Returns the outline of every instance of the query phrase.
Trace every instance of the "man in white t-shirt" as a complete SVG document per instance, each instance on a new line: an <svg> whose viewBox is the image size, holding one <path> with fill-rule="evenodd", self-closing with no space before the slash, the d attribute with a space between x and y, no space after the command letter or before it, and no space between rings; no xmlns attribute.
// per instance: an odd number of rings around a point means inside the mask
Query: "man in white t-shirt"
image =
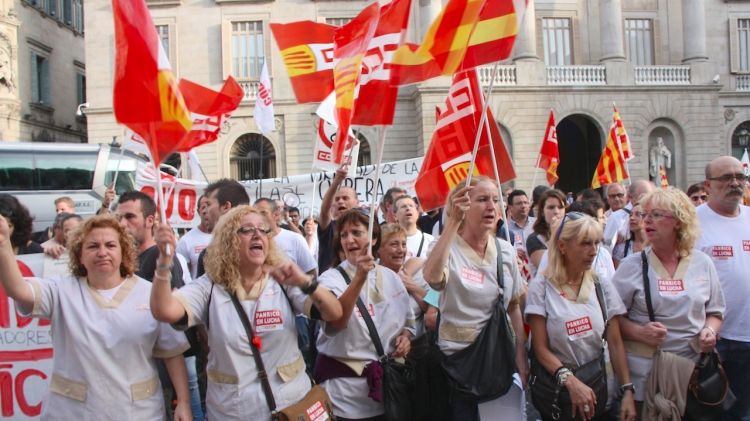
<svg viewBox="0 0 750 421"><path fill-rule="evenodd" d="M202 213L205 206L205 199L202 195L198 201L197 211L200 217L200 221L199 225L193 228L181 237L176 247L176 252L180 255L185 258L189 266L191 278L193 279L197 278L197 274L198 260L201 253L208 245L213 237L206 227L205 215Z"/></svg>
<svg viewBox="0 0 750 421"><path fill-rule="evenodd" d="M605 212L605 216L608 217L613 213L623 208L628 203L628 199L626 190L624 186L618 183L613 183L607 185L605 189L605 196L609 209Z"/></svg>
<svg viewBox="0 0 750 421"><path fill-rule="evenodd" d="M628 189L628 197L630 201L622 208L612 213L608 218L604 229L603 240L603 244L611 254L613 249L616 244L625 242L629 228L629 219L634 204L638 203L641 197L655 189L655 185L651 182L647 180L637 180L632 183Z"/></svg>
<svg viewBox="0 0 750 421"><path fill-rule="evenodd" d="M417 224L419 213L416 203L411 196L400 196L393 204L393 208L398 224L406 231L407 251L407 257L426 257L429 246L434 239L432 235L424 233L418 229Z"/></svg>
<svg viewBox="0 0 750 421"><path fill-rule="evenodd" d="M717 346L729 380L731 389L737 397L736 403L724 415L724 420L750 421L750 337L750 305L746 302L750 296L750 279L748 275L750 268L750 207L741 205L744 190L747 180L740 161L730 156L721 156L711 161L705 168L705 185L709 200L696 208L701 227L701 237L695 246L711 257L717 270L724 294L726 303L725 315Z"/></svg>

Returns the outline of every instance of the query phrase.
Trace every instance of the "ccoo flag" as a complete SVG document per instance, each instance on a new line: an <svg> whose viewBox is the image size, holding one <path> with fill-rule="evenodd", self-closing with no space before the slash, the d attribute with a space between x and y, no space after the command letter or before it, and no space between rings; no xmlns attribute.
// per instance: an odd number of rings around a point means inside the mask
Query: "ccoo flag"
<svg viewBox="0 0 750 421"><path fill-rule="evenodd" d="M554 113L551 109L547 125L545 130L545 134L539 154L537 165L537 168L544 169L546 172L546 177L549 185L552 186L556 183L559 178L557 173L557 169L559 165L559 147L557 137Z"/></svg>
<svg viewBox="0 0 750 421"><path fill-rule="evenodd" d="M170 154L177 150L185 134L191 129L192 123L191 117L170 66L144 0L112 0L114 21L116 50L113 96L113 106L116 119L144 139L156 164L160 163Z"/></svg>
<svg viewBox="0 0 750 421"><path fill-rule="evenodd" d="M254 112L254 117L256 124L263 135L267 135L275 130L275 121L272 94L272 89L266 62L264 61L259 82L258 91Z"/></svg>

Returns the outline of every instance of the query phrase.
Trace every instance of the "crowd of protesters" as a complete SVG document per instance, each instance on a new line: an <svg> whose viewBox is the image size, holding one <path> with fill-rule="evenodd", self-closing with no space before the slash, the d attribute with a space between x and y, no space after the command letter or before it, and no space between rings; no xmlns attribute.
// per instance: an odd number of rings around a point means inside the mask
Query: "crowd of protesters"
<svg viewBox="0 0 750 421"><path fill-rule="evenodd" d="M526 420L528 399L536 417L546 420L750 420L750 284L746 275L750 270L750 184L739 160L722 155L705 166L705 179L683 192L674 187L658 188L647 179L580 191L576 196L539 185L530 199L524 190L501 190L494 180L480 176L454 186L443 209L424 214L417 199L398 187L385 192L370 238L370 212L359 204L356 191L343 185L347 168L338 169L317 213L311 216L266 197L252 203L242 184L226 178L210 184L198 201L199 224L180 237L160 219L153 199L142 192L107 193L99 215L83 220L68 197L54 201L58 216L50 228L32 234L33 215L13 196L0 193L0 282L21 315L51 319L54 356L48 394L43 403L43 419L218 420L270 419L281 409L302 401L316 383L325 390L338 420L385 420L382 354L415 367L412 420ZM697 364L717 352L729 383L720 405L707 405L694 382ZM47 279L22 277L15 256L43 252L51 258L69 255L69 274Z"/></svg>

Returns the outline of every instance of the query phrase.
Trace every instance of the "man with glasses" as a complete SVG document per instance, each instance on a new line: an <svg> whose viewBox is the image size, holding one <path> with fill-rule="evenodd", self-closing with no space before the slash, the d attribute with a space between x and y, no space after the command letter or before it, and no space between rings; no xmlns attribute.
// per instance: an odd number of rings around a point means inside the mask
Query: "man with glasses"
<svg viewBox="0 0 750 421"><path fill-rule="evenodd" d="M701 228L701 237L696 246L712 258L719 276L726 302L726 310L721 332L721 337L717 344L732 390L738 399L729 411L724 414L724 420L750 421L750 338L750 306L746 304L750 293L750 282L748 276L750 265L750 207L742 206L742 199L747 180L740 161L730 156L721 156L711 161L705 168L705 188L708 193L708 201L696 209Z"/></svg>
<svg viewBox="0 0 750 421"><path fill-rule="evenodd" d="M687 195L695 207L707 202L708 196L703 182L699 182L694 184L689 187L687 191Z"/></svg>
<svg viewBox="0 0 750 421"><path fill-rule="evenodd" d="M604 216L608 217L613 213L625 207L628 202L627 197L626 191L624 186L618 183L613 183L606 186L606 200L609 207L609 211L608 209Z"/></svg>
<svg viewBox="0 0 750 421"><path fill-rule="evenodd" d="M634 205L638 203L641 197L655 189L654 184L646 180L636 180L629 186L627 194L629 201L624 207L614 212L608 217L604 232L604 245L611 253L616 244L626 241L629 230L629 219ZM608 197L611 187L608 191Z"/></svg>

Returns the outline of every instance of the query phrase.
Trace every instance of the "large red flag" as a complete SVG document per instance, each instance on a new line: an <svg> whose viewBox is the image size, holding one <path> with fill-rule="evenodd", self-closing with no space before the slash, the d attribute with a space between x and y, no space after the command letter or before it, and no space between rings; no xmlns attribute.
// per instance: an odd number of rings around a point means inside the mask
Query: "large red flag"
<svg viewBox="0 0 750 421"><path fill-rule="evenodd" d="M230 75L219 92L213 90L185 79L180 80L179 87L184 97L187 107L191 113L193 125L190 131L186 135L177 149L181 152L187 152L196 147L216 140L223 124L238 107L244 96L244 91L237 81Z"/></svg>
<svg viewBox="0 0 750 421"><path fill-rule="evenodd" d="M393 121L395 106L399 87L390 85L390 67L393 54L398 47L402 44L408 22L411 0L394 0L380 9L380 16L378 25L374 35L362 60L362 70L360 78L360 85L355 104L356 111L352 118L352 124L371 126L376 125L390 125Z"/></svg>
<svg viewBox="0 0 750 421"><path fill-rule="evenodd" d="M554 114L555 113L551 110L539 155L537 167L546 171L546 177L549 185L552 186L556 183L559 178L557 174L557 169L559 165L559 151Z"/></svg>
<svg viewBox="0 0 750 421"><path fill-rule="evenodd" d="M445 103L446 110L438 115L435 130L415 185L415 189L421 205L426 211L444 206L448 192L468 175L475 137L482 112L482 94L474 70L456 74ZM516 177L511 159L501 137L496 122L488 106L487 118L501 182L508 182ZM487 130L483 126L473 175L486 175L494 179L494 174Z"/></svg>
<svg viewBox="0 0 750 421"><path fill-rule="evenodd" d="M334 47L333 42L335 26L309 21L301 21L285 24L269 24L278 45L298 103L321 102L334 88L333 70L334 66Z"/></svg>
<svg viewBox="0 0 750 421"><path fill-rule="evenodd" d="M336 95L336 114L338 126L338 134L332 148L333 162L339 164L343 162L344 142L338 139L346 139L347 135L355 109L354 97L356 89L359 83L362 59L373 37L379 21L379 7L377 3L373 3L365 9L350 22L334 31L334 57L339 60L334 67L334 87Z"/></svg>
<svg viewBox="0 0 750 421"><path fill-rule="evenodd" d="M145 140L156 164L161 163L167 156L176 151L185 134L190 130L192 123L189 113L172 72L144 0L112 0L114 20L116 49L113 100L114 113L117 121L127 126Z"/></svg>

